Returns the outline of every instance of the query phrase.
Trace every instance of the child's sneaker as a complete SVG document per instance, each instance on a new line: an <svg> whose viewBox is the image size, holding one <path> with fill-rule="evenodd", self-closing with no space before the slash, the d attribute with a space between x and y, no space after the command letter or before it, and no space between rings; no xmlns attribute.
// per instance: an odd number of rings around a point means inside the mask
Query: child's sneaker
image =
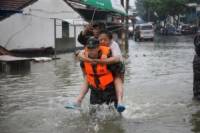
<svg viewBox="0 0 200 133"><path fill-rule="evenodd" d="M69 103L68 102L65 106L66 109L76 109L80 110L81 106L81 104L73 102Z"/></svg>
<svg viewBox="0 0 200 133"><path fill-rule="evenodd" d="M124 105L122 104L118 104L116 109L118 109L116 110L120 113L124 111L126 109Z"/></svg>

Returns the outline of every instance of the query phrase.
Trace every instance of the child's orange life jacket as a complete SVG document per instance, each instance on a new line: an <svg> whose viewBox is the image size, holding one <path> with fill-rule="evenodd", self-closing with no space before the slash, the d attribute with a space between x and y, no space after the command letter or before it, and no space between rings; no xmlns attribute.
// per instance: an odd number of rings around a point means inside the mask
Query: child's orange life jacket
<svg viewBox="0 0 200 133"><path fill-rule="evenodd" d="M102 90L105 90L107 86L108 85L113 82L113 78L114 79L112 74L110 70L109 71L106 64L97 64L95 65L88 62L84 62L84 69L86 76L86 77L88 84L95 88ZM107 59L110 53L110 48L108 47L103 46L99 46L100 52L102 53L100 59L101 59L106 57ZM85 53L87 53L87 47L85 50Z"/></svg>

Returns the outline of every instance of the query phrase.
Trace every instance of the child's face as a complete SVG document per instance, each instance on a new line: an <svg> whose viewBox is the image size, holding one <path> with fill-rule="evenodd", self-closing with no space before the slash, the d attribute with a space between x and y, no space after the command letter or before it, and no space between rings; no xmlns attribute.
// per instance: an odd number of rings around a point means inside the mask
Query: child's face
<svg viewBox="0 0 200 133"><path fill-rule="evenodd" d="M99 37L100 44L101 46L105 46L109 47L110 45L110 41L111 41L108 36L109 35L104 34L100 34Z"/></svg>

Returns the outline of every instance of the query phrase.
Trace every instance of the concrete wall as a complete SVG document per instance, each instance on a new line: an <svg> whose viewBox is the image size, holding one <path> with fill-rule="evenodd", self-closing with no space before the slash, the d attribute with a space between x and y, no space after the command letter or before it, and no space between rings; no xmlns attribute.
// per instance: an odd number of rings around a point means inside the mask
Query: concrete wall
<svg viewBox="0 0 200 133"><path fill-rule="evenodd" d="M50 18L55 18L64 19L68 18L75 19L79 18L80 16L75 12L62 0L38 0L38 1L30 6L26 7L23 12L23 14L15 14L8 18L2 21L0 21L0 45L8 49L8 50L19 49L33 48L50 47L55 47L54 34L54 21Z"/></svg>
<svg viewBox="0 0 200 133"><path fill-rule="evenodd" d="M74 38L64 38L60 39L56 39L56 51L57 53L70 52L74 51L76 48L75 46L75 42Z"/></svg>

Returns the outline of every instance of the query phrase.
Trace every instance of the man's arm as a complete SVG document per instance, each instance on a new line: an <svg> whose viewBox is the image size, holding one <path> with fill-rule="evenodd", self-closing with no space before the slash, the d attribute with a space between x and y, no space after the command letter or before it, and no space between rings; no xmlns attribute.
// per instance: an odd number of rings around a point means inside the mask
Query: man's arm
<svg viewBox="0 0 200 133"><path fill-rule="evenodd" d="M81 34L78 35L78 39L79 43L85 46L87 42L87 38L86 35L84 35L83 31L79 33Z"/></svg>
<svg viewBox="0 0 200 133"><path fill-rule="evenodd" d="M87 25L86 25L83 31L82 30L78 36L78 39L77 39L81 44L85 46L87 42L88 36L92 36L93 32L92 34L92 28L91 24Z"/></svg>

